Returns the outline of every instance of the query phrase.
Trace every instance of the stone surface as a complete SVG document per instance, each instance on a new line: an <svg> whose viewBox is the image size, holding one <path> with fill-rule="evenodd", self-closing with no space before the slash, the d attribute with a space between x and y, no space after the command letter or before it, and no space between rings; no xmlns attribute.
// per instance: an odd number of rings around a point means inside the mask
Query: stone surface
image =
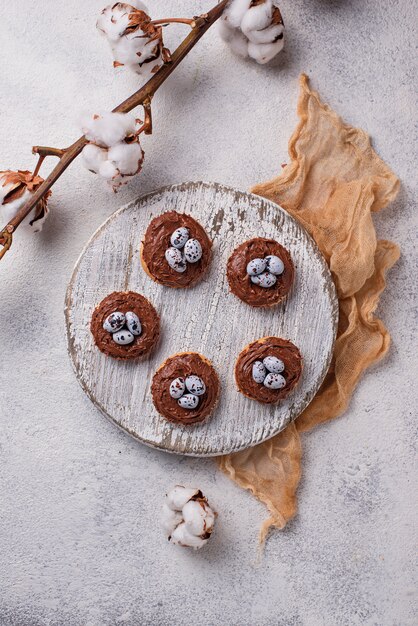
<svg viewBox="0 0 418 626"><path fill-rule="evenodd" d="M144 140L146 158L143 173L115 198L77 160L55 187L51 215L41 235L28 237L21 232L13 249L1 264L0 297L0 493L0 625L5 626L149 626L187 626L194 621L204 626L409 626L414 624L414 471L417 403L416 296L416 156L413 143L416 109L413 97L416 3L382 0L282 0L287 37L284 53L270 66L260 67L233 57L214 32L206 36L166 84L154 101L155 135ZM295 125L299 72L306 71L323 96L349 123L364 127L372 136L376 148L404 183L397 202L375 218L379 236L399 241L403 255L391 274L379 311L394 336L389 357L365 375L345 416L304 436L304 474L299 492L299 515L285 530L270 536L261 565L256 562L257 530L266 515L264 507L218 472L213 461L175 457L140 446L99 415L77 384L66 351L63 306L65 291L73 266L86 240L108 215L130 199L163 185L205 178L244 189L275 174L287 159L287 141ZM136 76L113 72L107 43L95 34L94 22L104 2L55 1L12 3L1 0L0 39L3 51L0 130L1 168L33 166L31 144L66 145L77 136L76 118L82 107L109 108L136 88ZM198 485L220 514L211 544L196 554L168 544L155 515L165 492L176 482ZM180 15L186 2L153 0L153 16ZM208 9L210 1L194 1L190 14Z"/></svg>

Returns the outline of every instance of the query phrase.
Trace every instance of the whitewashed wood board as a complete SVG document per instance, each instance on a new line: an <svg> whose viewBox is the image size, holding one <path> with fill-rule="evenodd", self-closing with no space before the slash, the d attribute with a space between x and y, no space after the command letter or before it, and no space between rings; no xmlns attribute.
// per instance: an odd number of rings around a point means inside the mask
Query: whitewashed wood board
<svg viewBox="0 0 418 626"><path fill-rule="evenodd" d="M327 265L314 242L301 225L275 204L256 196L214 183L184 183L162 189L138 199L114 213L91 238L77 262L67 292L65 309L69 351L77 377L85 391L99 410L127 432L144 443L171 452L196 456L219 455L253 446L277 434L301 413L315 395L329 367L334 346L338 317L338 305L334 285ZM191 289L178 290L161 286L150 280L141 267L139 255L140 245L147 226L153 217L167 210L190 213L205 227L214 244L212 262L208 273L202 281ZM219 374L222 388L219 403L213 415L206 423L194 426L176 426L158 416L151 399L150 386L154 372L168 356L181 351L198 351L211 360ZM141 361L121 362L105 356L95 346L89 327L92 310L111 291L133 290L146 296L160 313L162 332L160 342L148 359ZM295 283L286 301L281 305L265 310L253 309L230 294L226 274L227 259L237 245L254 236L272 237L289 249L296 268ZM233 372L236 358L243 347L252 341L267 335L286 337L299 347L304 361L303 373L299 384L289 397L277 405L263 405L245 397L237 391Z"/></svg>

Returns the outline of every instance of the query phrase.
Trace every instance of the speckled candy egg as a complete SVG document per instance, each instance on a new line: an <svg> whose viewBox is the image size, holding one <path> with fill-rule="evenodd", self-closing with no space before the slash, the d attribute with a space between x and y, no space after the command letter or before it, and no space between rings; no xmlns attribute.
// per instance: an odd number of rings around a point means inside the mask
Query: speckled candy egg
<svg viewBox="0 0 418 626"><path fill-rule="evenodd" d="M116 311L110 314L105 320L103 324L103 329L110 333L114 333L121 329L124 325L126 320L125 315L121 312Z"/></svg>
<svg viewBox="0 0 418 626"><path fill-rule="evenodd" d="M251 276L251 281L255 284L263 288L269 288L273 287L276 283L277 280L275 275L272 274L268 272L264 272L264 273L255 276Z"/></svg>
<svg viewBox="0 0 418 626"><path fill-rule="evenodd" d="M169 247L165 253L165 257L169 266L174 270L179 273L183 273L186 269L186 265L182 254L179 249L173 247Z"/></svg>
<svg viewBox="0 0 418 626"><path fill-rule="evenodd" d="M185 383L187 390L191 393L197 396L200 396L204 394L206 390L205 384L201 378L195 375L191 375L186 378Z"/></svg>
<svg viewBox="0 0 418 626"><path fill-rule="evenodd" d="M192 263L196 263L201 259L202 255L202 248L200 242L196 239L188 239L184 247L184 256L187 262Z"/></svg>
<svg viewBox="0 0 418 626"><path fill-rule="evenodd" d="M266 368L261 361L255 361L252 367L252 374L253 380L257 383L263 383L266 376L267 372Z"/></svg>
<svg viewBox="0 0 418 626"><path fill-rule="evenodd" d="M185 383L183 378L180 377L175 379L171 382L169 390L170 396L174 399L178 399L184 394L185 388Z"/></svg>
<svg viewBox="0 0 418 626"><path fill-rule="evenodd" d="M266 267L267 271L274 275L281 275L284 270L284 264L282 260L277 256L273 255L268 255L270 256L265 257Z"/></svg>
<svg viewBox="0 0 418 626"><path fill-rule="evenodd" d="M198 396L195 395L190 393L191 394L186 394L181 397L178 399L178 403L181 407L189 410L193 410L194 409L198 406L199 400Z"/></svg>
<svg viewBox="0 0 418 626"><path fill-rule="evenodd" d="M180 227L173 232L171 236L170 241L171 245L177 249L183 248L189 238L189 230L185 227Z"/></svg>
<svg viewBox="0 0 418 626"><path fill-rule="evenodd" d="M265 367L269 372L274 373L280 373L284 371L285 367L283 361L273 356L268 356L263 359L263 363Z"/></svg>
<svg viewBox="0 0 418 626"><path fill-rule="evenodd" d="M129 330L123 329L113 333L113 339L117 344L122 345L127 345L133 342L135 338L134 336Z"/></svg>
<svg viewBox="0 0 418 626"><path fill-rule="evenodd" d="M286 381L284 377L280 374L276 373L268 373L264 381L264 385L266 388L276 390L281 389L286 385Z"/></svg>
<svg viewBox="0 0 418 626"><path fill-rule="evenodd" d="M138 336L141 334L142 330L142 326L140 321L137 315L133 312L130 311L125 314L127 328L134 336Z"/></svg>
<svg viewBox="0 0 418 626"><path fill-rule="evenodd" d="M266 263L264 259L258 258L256 258L252 260L247 264L247 274L250 276L256 276L264 272L266 268Z"/></svg>

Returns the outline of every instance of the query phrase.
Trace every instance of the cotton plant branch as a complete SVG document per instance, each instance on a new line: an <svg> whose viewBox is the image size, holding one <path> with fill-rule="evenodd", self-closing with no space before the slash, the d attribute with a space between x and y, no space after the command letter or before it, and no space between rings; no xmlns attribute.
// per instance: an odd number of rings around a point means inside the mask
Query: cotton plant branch
<svg viewBox="0 0 418 626"><path fill-rule="evenodd" d="M137 133L152 134L151 102L154 95L161 86L207 31L221 16L228 3L228 0L222 0L207 13L191 19L173 18L158 20L151 23L158 28L171 23L181 23L191 26L191 31L172 54L162 55L164 63L145 85L112 110L116 113L128 113L137 107L142 106L144 110L145 120ZM43 146L33 146L33 153L38 155L38 161L32 176L37 176L41 166L46 158L51 156L59 159L58 163L43 182L38 186L27 201L0 232L0 259L2 259L13 243L13 234L22 222L40 202L45 201L52 187L72 162L89 142L84 135L68 147L63 149Z"/></svg>

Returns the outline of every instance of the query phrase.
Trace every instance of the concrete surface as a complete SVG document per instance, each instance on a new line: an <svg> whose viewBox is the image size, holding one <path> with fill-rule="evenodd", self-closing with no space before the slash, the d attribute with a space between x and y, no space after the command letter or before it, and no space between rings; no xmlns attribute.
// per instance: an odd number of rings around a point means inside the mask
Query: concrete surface
<svg viewBox="0 0 418 626"><path fill-rule="evenodd" d="M283 55L267 68L233 58L214 32L209 33L154 99L155 135L145 140L146 164L142 176L115 197L77 161L54 188L53 213L41 236L21 236L0 266L0 427L1 431L0 576L0 624L4 626L211 625L246 626L405 626L417 623L414 613L414 450L417 406L416 293L416 154L414 150L414 44L416 37L417 1L395 0L282 0L288 38ZM138 445L99 415L75 381L66 350L63 309L64 294L73 266L85 241L109 214L135 196L163 185L188 180L213 180L247 189L252 183L271 177L286 159L288 139L295 125L299 72L307 71L324 98L352 124L360 125L372 135L376 149L402 179L403 189L396 203L376 218L379 235L400 242L404 254L392 273L379 310L394 336L390 357L367 373L344 417L304 437L304 475L299 494L300 512L287 529L270 537L261 566L256 564L257 529L266 515L265 508L219 473L213 462L174 457ZM1 3L0 38L2 52L0 101L1 167L32 167L31 144L66 145L78 135L75 120L81 108L109 108L135 89L135 77L113 72L106 42L97 36L94 25L102 0L51 0ZM157 515L164 492L175 482L198 483L221 513L216 534L209 548L195 555L167 544L158 529ZM153 0L153 15L197 13L212 6L209 0L188 3Z"/></svg>

